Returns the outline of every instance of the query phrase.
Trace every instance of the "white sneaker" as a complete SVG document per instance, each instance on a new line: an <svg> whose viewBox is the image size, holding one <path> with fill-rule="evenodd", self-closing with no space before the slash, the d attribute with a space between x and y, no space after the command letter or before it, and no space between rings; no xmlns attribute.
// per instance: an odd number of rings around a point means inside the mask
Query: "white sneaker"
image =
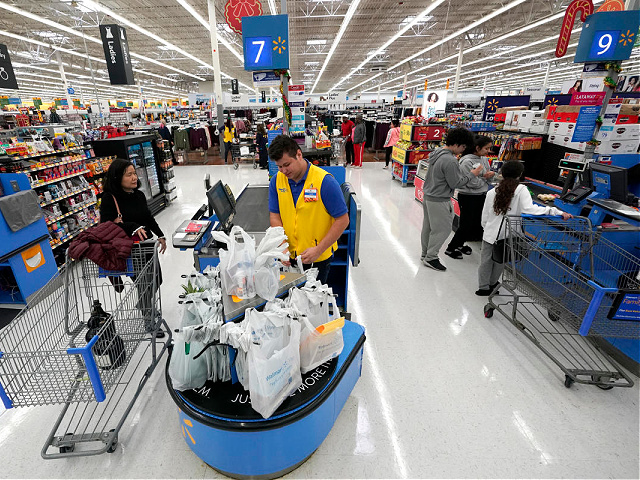
<svg viewBox="0 0 640 480"><path fill-rule="evenodd" d="M388 166L381 167L384 169L387 170L388 168Z"/></svg>

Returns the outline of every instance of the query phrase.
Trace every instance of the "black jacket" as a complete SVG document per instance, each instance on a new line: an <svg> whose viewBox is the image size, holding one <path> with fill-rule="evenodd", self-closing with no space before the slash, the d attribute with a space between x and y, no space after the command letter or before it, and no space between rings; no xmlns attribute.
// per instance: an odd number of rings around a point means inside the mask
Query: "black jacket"
<svg viewBox="0 0 640 480"><path fill-rule="evenodd" d="M117 218L118 214L114 198L116 199L122 215L122 219L123 223L120 225L128 235L132 235L135 230L142 226L146 231L149 236L151 232L159 237L165 237L157 222L148 208L145 196L140 190L135 190L131 193L127 193L123 191L113 194L106 192L102 193L102 198L100 210L101 222L113 221Z"/></svg>

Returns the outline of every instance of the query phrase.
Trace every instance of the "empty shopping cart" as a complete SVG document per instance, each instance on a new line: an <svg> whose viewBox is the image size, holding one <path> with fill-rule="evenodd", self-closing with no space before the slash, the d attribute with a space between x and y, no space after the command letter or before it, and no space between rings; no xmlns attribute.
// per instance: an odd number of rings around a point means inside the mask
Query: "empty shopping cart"
<svg viewBox="0 0 640 480"><path fill-rule="evenodd" d="M606 390L615 386L633 387L633 381L614 360L600 348L598 337L640 338L640 322L637 317L624 313L625 299L637 298L640 291L640 259L602 237L600 233L593 229L589 220L581 217L564 220L560 217L538 216L508 217L503 282L491 295L484 311L488 319L497 309L565 373L565 386L570 387L574 382L595 385ZM508 290L509 295L499 295L499 288Z"/></svg>
<svg viewBox="0 0 640 480"><path fill-rule="evenodd" d="M125 271L106 271L89 260L73 261L69 257L59 273L40 290L13 321L0 332L0 398L7 408L60 404L64 406L41 452L43 458L50 459L68 456L82 456L113 452L116 448L121 427L148 379L171 342L171 334L162 316L159 288L160 274L156 241L148 241L134 245ZM166 339L161 343L155 341L158 330L166 331Z"/></svg>

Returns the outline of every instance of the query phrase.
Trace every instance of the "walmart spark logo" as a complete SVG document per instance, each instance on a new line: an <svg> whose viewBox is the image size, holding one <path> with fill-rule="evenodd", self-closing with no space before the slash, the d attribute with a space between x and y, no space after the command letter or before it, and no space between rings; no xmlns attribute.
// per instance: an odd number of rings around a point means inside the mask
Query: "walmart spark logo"
<svg viewBox="0 0 640 480"><path fill-rule="evenodd" d="M620 37L619 43L622 43L624 47L626 47L628 43L633 43L635 37L635 33L630 30L627 30L626 34L624 33L621 34L621 39Z"/></svg>
<svg viewBox="0 0 640 480"><path fill-rule="evenodd" d="M487 107L487 108L489 111L493 111L497 109L499 105L499 101L496 99L492 99L489 103Z"/></svg>
<svg viewBox="0 0 640 480"><path fill-rule="evenodd" d="M554 97L550 99L548 99L547 104L547 105L556 106L558 105L558 99Z"/></svg>
<svg viewBox="0 0 640 480"><path fill-rule="evenodd" d="M182 425L182 430L183 436L186 440L187 436L188 436L193 445L197 444L195 440L189 431L185 426L194 428L192 422L188 419L183 419L183 421L185 425Z"/></svg>
<svg viewBox="0 0 640 480"><path fill-rule="evenodd" d="M279 54L282 54L284 50L285 52L286 50L286 41L284 38L283 40L281 36L278 36L278 40L273 40L274 48L273 46L273 51L277 50Z"/></svg>

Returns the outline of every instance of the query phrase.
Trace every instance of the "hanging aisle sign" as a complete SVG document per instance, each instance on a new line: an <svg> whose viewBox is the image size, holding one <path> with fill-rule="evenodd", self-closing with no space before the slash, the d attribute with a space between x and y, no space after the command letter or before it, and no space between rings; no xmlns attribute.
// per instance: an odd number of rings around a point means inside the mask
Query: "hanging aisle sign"
<svg viewBox="0 0 640 480"><path fill-rule="evenodd" d="M100 25L100 30L107 67L111 85L135 85L130 54L125 29L115 24L108 25Z"/></svg>
<svg viewBox="0 0 640 480"><path fill-rule="evenodd" d="M254 87L258 88L275 87L280 87L281 79L279 75L272 71L265 71L263 72L253 72L252 76L253 80Z"/></svg>
<svg viewBox="0 0 640 480"><path fill-rule="evenodd" d="M13 89L17 90L19 89L11 61L7 46L0 43L0 89Z"/></svg>
<svg viewBox="0 0 640 480"><path fill-rule="evenodd" d="M588 17L583 27L573 63L609 61L620 61L629 59L638 35L638 29L640 25L640 10L632 11L617 11L596 13Z"/></svg>
<svg viewBox="0 0 640 480"><path fill-rule="evenodd" d="M251 17L242 17L242 28L244 63L245 70L251 71L262 70L276 70L289 68L289 26L288 15L282 15Z"/></svg>

